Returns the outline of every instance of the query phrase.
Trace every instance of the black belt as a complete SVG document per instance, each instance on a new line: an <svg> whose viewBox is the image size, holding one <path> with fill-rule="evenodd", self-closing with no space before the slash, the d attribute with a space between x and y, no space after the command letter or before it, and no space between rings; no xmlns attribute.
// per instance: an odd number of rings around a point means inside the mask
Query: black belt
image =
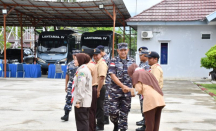
<svg viewBox="0 0 216 131"><path fill-rule="evenodd" d="M98 85L96 85L91 87L96 87L97 89Z"/></svg>

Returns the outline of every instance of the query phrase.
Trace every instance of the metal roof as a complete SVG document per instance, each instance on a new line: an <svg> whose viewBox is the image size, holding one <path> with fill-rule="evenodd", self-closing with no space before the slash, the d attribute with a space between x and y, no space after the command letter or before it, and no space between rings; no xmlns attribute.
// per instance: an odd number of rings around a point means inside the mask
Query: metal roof
<svg viewBox="0 0 216 131"><path fill-rule="evenodd" d="M97 1L75 2L54 2L44 1L22 0L0 0L0 9L3 9L5 5L8 11L13 9L7 17L6 24L8 26L20 26L21 19L20 18L22 15L22 25L25 26L62 26L85 27L113 27L113 19L107 14L113 15L113 4L116 8L116 27L123 26L125 20L131 17L123 1L124 0L103 0ZM3 16L1 13L0 18L0 26L4 25L3 24ZM105 9L99 9L98 6L103 3Z"/></svg>
<svg viewBox="0 0 216 131"><path fill-rule="evenodd" d="M207 15L208 15L216 10L216 0L163 0L163 1L158 4L157 4L135 16L126 20L128 22L134 22L145 21L149 22L156 21L201 21L205 20Z"/></svg>

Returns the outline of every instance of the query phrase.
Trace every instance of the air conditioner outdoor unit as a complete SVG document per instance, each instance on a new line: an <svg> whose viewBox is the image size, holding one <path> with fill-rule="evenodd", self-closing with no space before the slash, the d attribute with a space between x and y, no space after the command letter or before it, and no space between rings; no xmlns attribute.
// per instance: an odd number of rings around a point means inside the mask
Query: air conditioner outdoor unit
<svg viewBox="0 0 216 131"><path fill-rule="evenodd" d="M141 34L141 38L153 38L153 34L152 31L142 31Z"/></svg>

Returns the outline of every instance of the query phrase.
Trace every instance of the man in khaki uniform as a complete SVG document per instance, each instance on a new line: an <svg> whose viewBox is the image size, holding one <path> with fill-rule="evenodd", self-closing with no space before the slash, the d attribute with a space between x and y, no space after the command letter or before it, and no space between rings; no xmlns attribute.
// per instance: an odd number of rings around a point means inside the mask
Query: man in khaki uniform
<svg viewBox="0 0 216 131"><path fill-rule="evenodd" d="M90 61L87 65L88 68L90 69L92 77L92 101L91 106L89 112L89 131L95 131L96 127L96 118L97 102L97 89L98 85L97 74L98 74L97 72L96 63L91 60ZM82 49L82 53L85 53L91 57L89 58L93 58L94 50L90 48L83 46Z"/></svg>
<svg viewBox="0 0 216 131"><path fill-rule="evenodd" d="M97 72L98 76L97 74L98 81L97 94L97 110L96 114L97 122L96 130L104 130L104 104L106 88L104 85L105 85L105 79L107 75L108 66L107 65L105 61L102 57L100 53L100 51L97 47L95 50L94 48L94 55L93 57L96 63Z"/></svg>
<svg viewBox="0 0 216 131"><path fill-rule="evenodd" d="M150 73L152 73L154 75L158 82L161 89L163 88L163 71L161 67L158 63L159 58L159 54L156 52L153 51L151 52L147 55L149 64L151 66L151 70Z"/></svg>

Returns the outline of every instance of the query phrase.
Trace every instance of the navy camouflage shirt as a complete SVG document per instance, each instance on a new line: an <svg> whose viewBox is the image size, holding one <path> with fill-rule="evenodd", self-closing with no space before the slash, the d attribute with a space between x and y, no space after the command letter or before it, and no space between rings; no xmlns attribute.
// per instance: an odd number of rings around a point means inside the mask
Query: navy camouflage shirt
<svg viewBox="0 0 216 131"><path fill-rule="evenodd" d="M129 75L128 74L128 67L134 63L135 63L135 60L131 58L127 57L127 59L123 60L118 57L116 57L111 59L110 64L108 71L109 74L115 74L116 76L122 83L130 88L132 88L132 81ZM123 92L121 87L120 87L112 81L111 82L110 92L115 93L116 95L120 94L124 94L125 97L129 96L130 98L131 94L129 93L125 93Z"/></svg>
<svg viewBox="0 0 216 131"><path fill-rule="evenodd" d="M149 67L148 61L144 62L141 61L139 65L139 67L145 69L147 71L151 70L150 69L150 65Z"/></svg>
<svg viewBox="0 0 216 131"><path fill-rule="evenodd" d="M108 67L109 67L110 60L108 55L107 54L103 56L103 58L105 61ZM106 80L105 79L105 84L110 84L111 80L111 78L109 74L110 73L107 73Z"/></svg>
<svg viewBox="0 0 216 131"><path fill-rule="evenodd" d="M108 66L110 61L110 60L108 55L106 53L103 57L103 58L105 61Z"/></svg>
<svg viewBox="0 0 216 131"><path fill-rule="evenodd" d="M67 68L67 72L66 73L69 77L69 83L72 83L73 82L74 74L75 74L78 67L77 68L74 64L74 60L72 61L69 63L68 62Z"/></svg>

